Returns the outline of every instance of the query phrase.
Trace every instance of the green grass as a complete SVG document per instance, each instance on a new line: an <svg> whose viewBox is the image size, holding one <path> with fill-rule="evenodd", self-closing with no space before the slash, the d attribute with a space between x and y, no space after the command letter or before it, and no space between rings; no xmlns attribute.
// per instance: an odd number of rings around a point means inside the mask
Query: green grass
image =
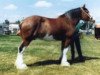
<svg viewBox="0 0 100 75"><path fill-rule="evenodd" d="M83 37L85 38L81 39L81 43L82 47L83 55L86 56L86 60L83 64L82 62L78 63L78 62L73 64L69 67L63 67L58 64L56 64L56 61L53 61L58 59L60 55L60 42L58 41L51 41L37 40L33 41L29 46L24 52L24 62L28 65L29 65L27 70L22 70L24 71L17 70L15 66L14 65L16 59L17 53L17 49L21 42L21 41L20 37L16 36L1 36L0 34L0 75L100 75L100 41L96 40L92 35L90 36L85 36ZM68 59L70 59L70 51L69 49L68 55Z"/></svg>

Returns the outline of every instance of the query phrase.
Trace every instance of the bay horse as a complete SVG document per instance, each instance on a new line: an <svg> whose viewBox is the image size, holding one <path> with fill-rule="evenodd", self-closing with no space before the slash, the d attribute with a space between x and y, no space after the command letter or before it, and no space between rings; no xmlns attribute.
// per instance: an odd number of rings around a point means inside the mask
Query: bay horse
<svg viewBox="0 0 100 75"><path fill-rule="evenodd" d="M66 53L67 53L71 38L75 30L75 28L77 24L80 20L89 21L91 17L88 10L85 6L84 4L82 7L77 8L70 10L65 13L61 15L56 18L49 18L41 16L33 16L27 17L27 18L23 20L23 22L19 25L20 29L17 33L17 35L18 35L22 38L22 42L18 49L17 60L16 58L15 64L18 70L19 69L23 69L27 68L26 64L23 61L23 52L25 48L29 45L31 41L36 39L39 38L44 38L48 36L48 37L52 37L53 39L61 41L61 65L64 66L70 66L69 62L67 60Z"/></svg>

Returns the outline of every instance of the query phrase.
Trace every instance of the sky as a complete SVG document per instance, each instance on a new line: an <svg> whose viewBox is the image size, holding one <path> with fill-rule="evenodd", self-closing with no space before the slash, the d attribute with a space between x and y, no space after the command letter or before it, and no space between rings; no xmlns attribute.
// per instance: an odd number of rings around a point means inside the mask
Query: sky
<svg viewBox="0 0 100 75"><path fill-rule="evenodd" d="M46 17L50 17L54 18L62 14L71 9L77 8L78 7L82 7L85 3L86 5L86 6L90 12L91 16L93 16L93 18L97 21L95 22L100 23L100 0L0 0L0 22L2 22L6 19L7 19L11 22L13 22L17 20L20 20L29 16L36 15L44 16Z"/></svg>

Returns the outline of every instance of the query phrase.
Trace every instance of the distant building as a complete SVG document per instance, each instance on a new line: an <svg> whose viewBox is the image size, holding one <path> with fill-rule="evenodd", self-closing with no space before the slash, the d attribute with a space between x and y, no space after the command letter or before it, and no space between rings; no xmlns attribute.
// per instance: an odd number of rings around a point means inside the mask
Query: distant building
<svg viewBox="0 0 100 75"><path fill-rule="evenodd" d="M12 34L16 34L16 33L19 29L19 24L12 23L10 24L9 25L9 30L10 30Z"/></svg>
<svg viewBox="0 0 100 75"><path fill-rule="evenodd" d="M9 25L4 23L0 23L0 34L4 35L8 33L9 31Z"/></svg>

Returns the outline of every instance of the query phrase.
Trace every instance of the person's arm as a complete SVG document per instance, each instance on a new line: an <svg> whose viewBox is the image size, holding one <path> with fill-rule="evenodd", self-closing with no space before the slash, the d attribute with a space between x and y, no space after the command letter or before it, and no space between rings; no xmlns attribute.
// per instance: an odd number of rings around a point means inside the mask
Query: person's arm
<svg viewBox="0 0 100 75"><path fill-rule="evenodd" d="M81 23L79 22L76 27L76 32L78 32L80 28L85 24L83 23Z"/></svg>

